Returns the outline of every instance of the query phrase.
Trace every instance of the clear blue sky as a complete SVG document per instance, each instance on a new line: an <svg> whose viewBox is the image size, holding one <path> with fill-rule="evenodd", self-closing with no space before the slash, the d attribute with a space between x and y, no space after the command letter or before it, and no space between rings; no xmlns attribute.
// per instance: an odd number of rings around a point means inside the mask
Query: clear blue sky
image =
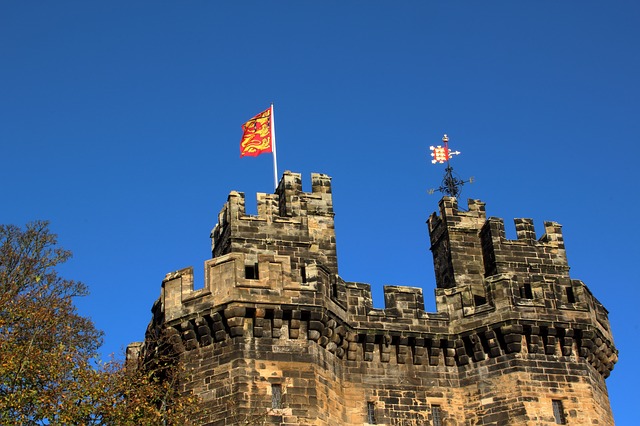
<svg viewBox="0 0 640 426"><path fill-rule="evenodd" d="M429 1L227 2L201 1L24 2L0 1L0 223L24 224L35 219L48 219L63 245L76 255L63 269L65 276L88 283L92 294L77 303L106 332L104 353L120 353L129 342L142 339L165 273L193 264L201 281L204 260L210 257L209 233L230 190L246 192L249 211L255 211L255 192L273 192L272 157L239 158L240 124L275 102L279 168L302 173L307 190L311 171L333 176L340 274L346 280L372 283L378 307L384 283L424 287L428 310L434 311L434 279L425 220L437 208L438 196L425 193L439 184L444 167L430 165L428 147L449 133L451 147L463 153L452 163L462 177L474 176L477 182L465 188L463 196L485 200L489 216L504 217L512 237L512 217L532 217L541 235L543 219L563 223L572 277L583 280L609 311L620 360L607 382L617 424L637 423L638 352L639 249L637 168L640 100L640 2L635 1Z"/></svg>

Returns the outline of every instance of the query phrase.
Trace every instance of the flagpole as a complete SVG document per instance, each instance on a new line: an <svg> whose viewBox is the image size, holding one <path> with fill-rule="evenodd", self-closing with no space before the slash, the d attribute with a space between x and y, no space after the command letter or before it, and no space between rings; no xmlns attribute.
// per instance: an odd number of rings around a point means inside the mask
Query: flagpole
<svg viewBox="0 0 640 426"><path fill-rule="evenodd" d="M274 115L274 106L272 102L270 107L271 117L270 124L271 128L272 148L274 167L274 186L277 190L278 182L277 159L276 150L275 122Z"/></svg>

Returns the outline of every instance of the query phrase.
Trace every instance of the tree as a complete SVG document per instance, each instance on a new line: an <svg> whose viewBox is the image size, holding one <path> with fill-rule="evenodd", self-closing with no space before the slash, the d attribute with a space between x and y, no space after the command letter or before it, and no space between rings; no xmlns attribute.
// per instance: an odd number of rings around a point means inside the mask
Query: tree
<svg viewBox="0 0 640 426"><path fill-rule="evenodd" d="M162 370L145 368L126 368L122 362L112 361L105 363L97 361L97 350L101 344L102 334L89 319L78 314L72 299L89 294L87 286L80 282L64 279L57 274L56 267L70 258L71 253L57 246L57 237L49 231L47 222L39 221L27 225L24 230L12 225L0 225L0 424L7 425L72 424L85 425L184 424L185 416L194 408L195 398L179 394L175 385L178 366L174 363L162 363Z"/></svg>

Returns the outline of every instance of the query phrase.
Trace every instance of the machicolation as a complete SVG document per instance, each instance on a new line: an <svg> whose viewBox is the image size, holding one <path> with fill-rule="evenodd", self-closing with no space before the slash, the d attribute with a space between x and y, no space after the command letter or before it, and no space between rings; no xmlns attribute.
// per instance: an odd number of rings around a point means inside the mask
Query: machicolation
<svg viewBox="0 0 640 426"><path fill-rule="evenodd" d="M173 353L183 360L191 374L183 380L184 390L199 395L204 410L193 422L198 425L272 424L277 425L544 425L549 424L614 425L605 382L617 359L606 310L581 281L570 278L560 224L546 221L543 235L538 238L530 219L515 219L517 240L506 239L503 220L486 216L484 203L470 199L468 212L458 209L456 198L443 197L438 212L429 216L428 225L436 275L436 313L425 312L421 288L390 286L384 288L385 309L374 309L369 284L344 281L339 275L330 179L327 175L312 174L312 192L303 192L300 175L286 171L274 194L257 194L258 215L246 215L244 194L235 191L230 194L211 233L213 257L205 262L205 287L194 291L191 267L167 274L163 281L160 298L154 303L147 336L165 335L170 341ZM128 356L154 357L154 339L148 338L146 343L129 346Z"/></svg>

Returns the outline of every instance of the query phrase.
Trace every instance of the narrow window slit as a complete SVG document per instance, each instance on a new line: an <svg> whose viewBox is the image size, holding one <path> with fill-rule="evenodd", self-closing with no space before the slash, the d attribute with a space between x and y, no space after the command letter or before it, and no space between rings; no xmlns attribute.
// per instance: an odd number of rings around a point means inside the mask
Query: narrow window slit
<svg viewBox="0 0 640 426"><path fill-rule="evenodd" d="M566 419L564 413L564 409L562 401L558 400L552 400L553 412L556 424L560 424L562 425L566 424Z"/></svg>
<svg viewBox="0 0 640 426"><path fill-rule="evenodd" d="M521 289L521 298L526 299L533 299L533 295L531 285L527 283L525 283Z"/></svg>
<svg viewBox="0 0 640 426"><path fill-rule="evenodd" d="M271 385L272 395L272 409L281 409L282 407L282 386L279 384L273 384Z"/></svg>
<svg viewBox="0 0 640 426"><path fill-rule="evenodd" d="M431 405L432 422L433 426L442 426L442 414L440 405Z"/></svg>
<svg viewBox="0 0 640 426"><path fill-rule="evenodd" d="M374 402L367 402L367 423L370 424L376 424L375 407L375 406Z"/></svg>
<svg viewBox="0 0 640 426"><path fill-rule="evenodd" d="M574 303L576 302L574 293L572 287L566 287L566 289L567 299L568 303Z"/></svg>

